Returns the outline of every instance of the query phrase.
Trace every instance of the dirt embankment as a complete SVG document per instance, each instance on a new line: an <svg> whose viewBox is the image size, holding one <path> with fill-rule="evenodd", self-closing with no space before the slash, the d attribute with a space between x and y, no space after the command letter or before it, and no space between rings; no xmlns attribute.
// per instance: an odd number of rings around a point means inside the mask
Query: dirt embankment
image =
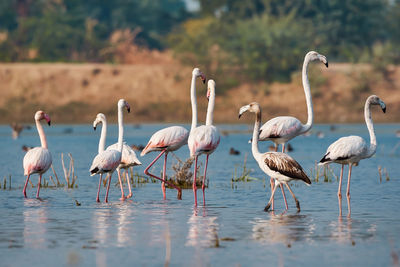
<svg viewBox="0 0 400 267"><path fill-rule="evenodd" d="M190 122L191 114L189 89L192 69L180 64L169 55L164 55L155 65L154 61L140 64L119 65L101 64L30 64L26 63L0 64L0 123L23 122L32 122L34 112L41 108L50 114L54 123L91 123L98 112L103 112L110 117L110 121L115 122L116 116L116 104L119 98L125 98L132 106L133 115L126 116L127 123L146 122ZM322 64L312 64L309 74L313 97L315 122L362 122L365 99L371 94L379 95L387 104L387 114L378 111L374 112L373 117L375 122L400 122L400 67L389 67L385 73L377 73L369 65L331 64L327 70ZM276 83L270 84L244 84L230 90L224 95L217 96L214 120L218 123L238 122L237 117L238 109L243 105L253 101L259 102L263 108L263 121L278 115L294 115L305 123L307 116L307 112L300 72L292 76L292 82L285 84ZM197 85L199 118L201 122L205 119L207 101L205 97L207 87L198 81ZM206 73L207 77L215 79L218 88L218 80L224 77L215 77ZM247 116L246 121L254 120L252 116Z"/></svg>

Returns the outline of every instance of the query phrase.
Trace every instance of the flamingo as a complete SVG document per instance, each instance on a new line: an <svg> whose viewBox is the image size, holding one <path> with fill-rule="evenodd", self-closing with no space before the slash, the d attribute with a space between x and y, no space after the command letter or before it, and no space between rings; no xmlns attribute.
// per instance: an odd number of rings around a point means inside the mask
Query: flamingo
<svg viewBox="0 0 400 267"><path fill-rule="evenodd" d="M116 168L120 165L122 156L123 144L123 108L126 107L128 112L130 112L130 107L128 103L123 99L118 100L118 124L119 128L118 145L117 149L103 150L105 141L105 134L104 135L104 140L100 139L99 146L99 153L94 159L90 168L91 176L98 174L108 173L109 177L105 198L105 202L108 202L108 194L112 175ZM121 190L121 200L124 200L125 198L122 186L122 180L121 182L120 172L118 172L118 176ZM102 176L100 174L99 190L100 190L100 184ZM96 201L99 201L98 197L99 191L98 191L97 197ZM103 128L104 129L104 134L105 132L105 128Z"/></svg>
<svg viewBox="0 0 400 267"><path fill-rule="evenodd" d="M124 169L128 185L129 191L129 195L125 197L129 198L132 197L132 193L129 179L127 171L128 168L138 165L141 165L141 162L137 159L136 154L132 148L125 143L123 143L122 157L120 165L117 167L117 171L120 172L120 169ZM102 153L105 149L105 142L107 130L107 123L106 116L102 113L98 113L94 122L93 123L94 130L96 130L97 125L101 123L102 125L101 137L100 137L98 153ZM106 148L108 150L118 150L118 142ZM102 178L102 174L100 174L99 185L96 201L99 202L99 195L101 184Z"/></svg>
<svg viewBox="0 0 400 267"><path fill-rule="evenodd" d="M47 140L42 126L39 121L45 119L50 127L51 121L49 115L40 110L36 112L34 117L41 143L41 147L35 147L29 150L24 157L23 161L24 175L28 175L23 189L23 193L25 198L27 197L26 192L27 185L31 174L39 173L36 198L39 199L39 195L42 175L48 170L52 163L52 157L50 152L48 149Z"/></svg>
<svg viewBox="0 0 400 267"><path fill-rule="evenodd" d="M370 136L370 145L367 145L366 141L359 136L349 136L340 138L329 146L323 158L321 159L319 164L323 165L331 163L336 163L341 164L341 170L338 190L337 194L339 201L339 205L341 206L341 187L343 175L344 165L349 165L348 179L347 184L347 192L346 192L348 203L350 203L350 184L352 165L357 166L359 161L363 159L369 158L375 154L377 145L371 113L370 109L371 105L379 105L384 113L386 112L386 105L377 95L370 95L365 102L364 114L365 120ZM349 204L349 215L351 213ZM341 207L340 208L340 215L341 213Z"/></svg>
<svg viewBox="0 0 400 267"><path fill-rule="evenodd" d="M308 76L308 66L311 61L318 60L324 63L328 68L328 62L325 56L313 51L309 51L306 55L304 59L302 71L302 82L306 99L308 118L306 124L302 124L297 118L289 116L280 116L271 119L261 126L258 140L263 141L269 140L275 143L275 151L277 151L279 144L282 144L282 152L285 153L285 144L290 140L299 135L306 133L311 129L313 122L313 110L310 87ZM274 186L274 180L271 176L270 182L271 186L271 191ZM281 191L284 196L284 190L281 183ZM274 202L272 199L272 209L274 209Z"/></svg>
<svg viewBox="0 0 400 267"><path fill-rule="evenodd" d="M258 163L260 168L268 175L274 178L275 182L270 199L263 211L268 211L271 205L277 185L284 184L288 189L295 201L298 211L300 211L300 204L290 187L288 183L293 180L301 180L307 184L311 184L310 180L299 163L287 154L279 152L273 152L259 153L258 146L259 132L261 121L261 109L258 103L254 102L240 108L239 114L239 118L247 111L255 113L256 117L253 134L252 145L252 152L253 156ZM286 198L284 197L286 209L287 209L287 205Z"/></svg>
<svg viewBox="0 0 400 267"><path fill-rule="evenodd" d="M172 183L171 183L166 180L166 164L167 160L168 152L175 151L187 143L189 132L184 128L180 126L172 126L160 130L153 134L145 148L142 150L141 155L142 156L152 151L162 151L148 166L143 173L161 181L162 181L162 186L163 198L166 199L166 194L165 183L174 188L178 191L177 199L181 199L182 193L182 189ZM164 153L163 178L158 177L150 173L149 170L155 163ZM191 90L192 100L194 96L195 97L196 79L199 76L205 84L205 76L198 68L194 68L192 72L191 86ZM197 119L197 113L196 115L196 121Z"/></svg>
<svg viewBox="0 0 400 267"><path fill-rule="evenodd" d="M203 180L202 186L203 196L203 205L205 205L205 184L209 155L215 151L219 144L220 140L220 136L218 131L216 127L212 125L213 121L213 115L215 100L215 84L214 80L209 80L208 83L207 97L209 100L207 112L206 125L196 127L197 122L193 124L194 120L192 120L192 126L190 134L188 140L188 144L190 152L190 156L195 158L195 163L193 185L194 198L195 206L197 206L197 188L196 184L197 170L197 165L198 157L202 154L206 154L206 159ZM192 110L197 110L195 98L192 97Z"/></svg>

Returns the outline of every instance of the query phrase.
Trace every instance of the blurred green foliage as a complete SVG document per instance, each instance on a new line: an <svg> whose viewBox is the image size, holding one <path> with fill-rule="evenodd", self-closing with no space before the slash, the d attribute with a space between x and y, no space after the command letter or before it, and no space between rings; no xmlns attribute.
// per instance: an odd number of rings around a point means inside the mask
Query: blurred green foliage
<svg viewBox="0 0 400 267"><path fill-rule="evenodd" d="M302 59L308 50L315 50L326 55L330 61L369 62L382 69L390 63L399 63L400 57L399 49L400 41L400 1L372 0L258 0L247 1L235 0L199 0L201 8L197 18L186 21L180 28L176 28L169 36L169 44L183 60L192 64L204 65L205 71L217 76L223 73L222 88L230 86L223 82L235 79L238 83L244 81L282 81L289 80L293 71L301 69Z"/></svg>
<svg viewBox="0 0 400 267"><path fill-rule="evenodd" d="M211 77L225 77L219 80L219 93L244 81L286 81L290 79L293 72L301 68L302 59L308 50L315 50L325 54L332 61L367 62L372 63L376 69L384 71L388 63L400 64L400 0L241 0L199 0L200 10L189 13L185 7L185 0L85 0L0 0L0 61L91 61L97 62L116 61L110 49L114 44L112 40L113 33L127 29L135 33L132 43L154 49L171 48L180 59L187 64L199 66Z"/></svg>
<svg viewBox="0 0 400 267"><path fill-rule="evenodd" d="M187 19L189 14L186 10L183 0L161 0L157 1L145 0L61 0L0 0L0 60L5 61L31 60L38 61L102 61L113 60L104 56L102 50L112 45L109 40L114 31L124 29L141 29L135 39L136 44L158 49L162 48L162 38L176 25Z"/></svg>

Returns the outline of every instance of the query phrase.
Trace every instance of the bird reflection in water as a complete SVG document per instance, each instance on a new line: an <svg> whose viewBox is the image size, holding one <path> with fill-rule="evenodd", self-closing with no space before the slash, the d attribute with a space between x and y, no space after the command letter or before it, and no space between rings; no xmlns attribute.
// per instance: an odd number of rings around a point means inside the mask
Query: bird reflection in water
<svg viewBox="0 0 400 267"><path fill-rule="evenodd" d="M217 221L218 217L216 216L208 216L206 207L199 208L195 207L193 209L193 214L189 218L188 222L189 230L186 245L196 247L214 247L219 246L219 242L218 235L219 226ZM201 215L199 211L201 208Z"/></svg>
<svg viewBox="0 0 400 267"><path fill-rule="evenodd" d="M23 233L24 241L25 246L37 249L40 248L45 248L46 244L46 238L47 228L48 219L47 208L42 202L35 199L25 199L24 202L25 210L23 211L24 225L24 229Z"/></svg>
<svg viewBox="0 0 400 267"><path fill-rule="evenodd" d="M108 234L109 234L109 230L111 221L113 221L111 217L112 217L112 213L111 209L105 209L96 209L93 213L93 226L92 228L94 232L93 233L93 242L103 246L110 242Z"/></svg>
<svg viewBox="0 0 400 267"><path fill-rule="evenodd" d="M252 237L253 239L262 243L282 243L291 246L291 243L296 241L311 240L315 230L316 226L311 219L305 215L295 214L291 214L283 215L285 214L276 215L272 212L269 219L259 218L255 218L252 222L253 226L252 231Z"/></svg>

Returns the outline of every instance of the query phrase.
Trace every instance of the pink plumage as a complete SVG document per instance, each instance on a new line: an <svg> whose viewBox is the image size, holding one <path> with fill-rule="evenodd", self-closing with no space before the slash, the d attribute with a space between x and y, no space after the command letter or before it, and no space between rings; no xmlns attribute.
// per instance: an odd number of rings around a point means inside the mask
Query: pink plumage
<svg viewBox="0 0 400 267"><path fill-rule="evenodd" d="M46 120L49 125L51 121L48 115L42 111L37 111L34 117L41 143L41 147L36 147L28 151L24 157L23 161L24 173L27 177L23 190L24 197L27 197L26 192L26 188L31 174L39 173L36 198L39 198L39 194L40 190L42 174L46 172L50 167L52 163L52 158L50 153L47 147L47 142L45 134L42 125L40 124L40 120Z"/></svg>
<svg viewBox="0 0 400 267"><path fill-rule="evenodd" d="M148 153L154 151L161 151L165 149L168 151L174 151L178 149L182 146L187 143L189 132L184 128L180 126L172 126L160 130L153 134L145 148L141 151L141 157Z"/></svg>

